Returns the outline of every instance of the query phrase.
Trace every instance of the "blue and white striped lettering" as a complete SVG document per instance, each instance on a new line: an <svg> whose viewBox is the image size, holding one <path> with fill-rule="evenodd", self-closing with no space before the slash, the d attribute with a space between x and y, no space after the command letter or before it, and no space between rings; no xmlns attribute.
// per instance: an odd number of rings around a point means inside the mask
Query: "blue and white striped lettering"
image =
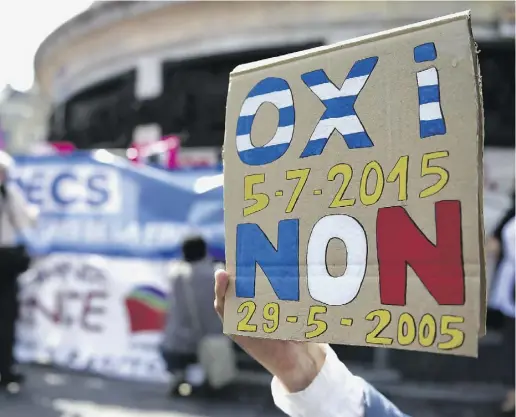
<svg viewBox="0 0 516 417"><path fill-rule="evenodd" d="M291 90L287 81L281 78L269 77L258 82L252 89L247 96L241 108L240 114L237 122L236 135L236 145L238 154L243 163L250 165L263 165L268 164L278 159L288 150L293 136L295 117L295 112ZM255 147L251 141L251 131L254 119L260 107L263 103L271 103L279 110L279 121L275 134L269 142L261 147Z"/></svg>
<svg viewBox="0 0 516 417"><path fill-rule="evenodd" d="M433 61L437 58L437 54L435 45L432 41L431 43L427 43L419 45L414 48L414 59L416 63L419 63Z"/></svg>
<svg viewBox="0 0 516 417"><path fill-rule="evenodd" d="M434 66L417 73L419 108L420 139L440 135L446 134L446 126L441 107L440 96L440 90L438 72ZM437 58L436 48L434 43L425 43L414 48L414 62L419 63L433 61Z"/></svg>
<svg viewBox="0 0 516 417"><path fill-rule="evenodd" d="M359 118L354 108L355 103L377 63L379 57L371 57L355 62L340 89L330 80L323 69L316 70L302 75L302 80L321 101L326 108L300 157L307 157L321 154L331 134L336 130L342 135L349 149L365 148L374 146Z"/></svg>

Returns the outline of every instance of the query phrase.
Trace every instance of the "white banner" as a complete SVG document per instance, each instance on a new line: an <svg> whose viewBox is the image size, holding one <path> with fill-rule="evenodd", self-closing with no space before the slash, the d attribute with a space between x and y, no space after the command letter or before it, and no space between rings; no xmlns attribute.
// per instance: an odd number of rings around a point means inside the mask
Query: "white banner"
<svg viewBox="0 0 516 417"><path fill-rule="evenodd" d="M31 361L56 364L74 369L98 373L109 376L158 382L167 380L167 374L158 349L165 317L167 285L164 260L149 260L74 254L54 254L39 259L31 270L21 277L21 309L18 330L17 357L21 362Z"/></svg>
<svg viewBox="0 0 516 417"><path fill-rule="evenodd" d="M136 165L102 150L91 151L74 152L66 155L20 156L16 158L16 169L10 173L10 180L22 190L28 202L38 207L40 214L36 229L24 235L29 252L39 259L21 279L21 311L16 352L19 360L41 362L118 377L161 381L167 377L158 349L165 318L167 284L165 266L170 260L181 256L181 243L185 235L194 232L201 233L206 240L210 255L219 260L224 259L224 239L221 167L201 169L169 171L150 166Z"/></svg>

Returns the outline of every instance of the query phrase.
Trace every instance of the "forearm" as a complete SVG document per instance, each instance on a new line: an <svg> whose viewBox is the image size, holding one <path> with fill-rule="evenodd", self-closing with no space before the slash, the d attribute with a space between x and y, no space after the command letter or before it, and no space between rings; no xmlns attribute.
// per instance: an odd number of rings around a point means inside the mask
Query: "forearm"
<svg viewBox="0 0 516 417"><path fill-rule="evenodd" d="M283 411L291 417L311 417L315 416L336 417L364 417L364 392L362 380L356 378L338 358L335 353L329 346L325 344L324 355L324 362L319 371L301 390L294 390L288 387L289 382L285 383L278 377L273 378L272 391L275 403ZM298 380L307 380L312 374L306 371L312 367L300 363L300 373L304 373L303 377L299 376Z"/></svg>
<svg viewBox="0 0 516 417"><path fill-rule="evenodd" d="M299 375L297 379L290 375L290 379L285 381L283 376L278 376L273 379L272 386L273 397L277 406L290 416L295 417L311 417L315 416L334 417L407 417L373 387L359 377L354 376L338 358L330 347L326 345L324 363L315 377L310 378L313 374L313 362L317 363L317 359L310 359L307 364L299 364ZM299 389L295 389L296 382Z"/></svg>
<svg viewBox="0 0 516 417"><path fill-rule="evenodd" d="M278 380L283 386L287 392L293 393L305 390L315 379L322 369L326 359L326 345L318 344L306 344L306 349L295 350L297 358L292 357L288 364L283 364L282 368L272 373L277 376Z"/></svg>

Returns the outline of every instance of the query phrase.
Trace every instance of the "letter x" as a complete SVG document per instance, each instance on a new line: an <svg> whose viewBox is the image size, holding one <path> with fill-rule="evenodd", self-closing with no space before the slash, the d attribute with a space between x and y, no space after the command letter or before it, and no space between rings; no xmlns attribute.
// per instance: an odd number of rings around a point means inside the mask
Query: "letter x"
<svg viewBox="0 0 516 417"><path fill-rule="evenodd" d="M306 73L301 76L302 80L321 101L326 108L301 155L302 158L321 154L331 134L336 130L342 135L349 149L373 147L373 144L354 109L355 102L377 64L379 58L375 56L356 61L346 77L340 89L329 79L324 70L321 69Z"/></svg>

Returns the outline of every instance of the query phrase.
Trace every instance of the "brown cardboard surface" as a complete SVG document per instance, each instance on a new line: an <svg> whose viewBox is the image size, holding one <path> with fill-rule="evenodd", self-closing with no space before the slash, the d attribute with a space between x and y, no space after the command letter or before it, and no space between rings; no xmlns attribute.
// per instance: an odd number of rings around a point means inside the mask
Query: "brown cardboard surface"
<svg viewBox="0 0 516 417"><path fill-rule="evenodd" d="M483 334L485 318L485 276L482 211L482 172L483 116L475 44L472 38L469 11L358 39L237 67L231 74L228 97L224 151L224 184L227 269L232 278L225 302L224 332L256 337L388 347L470 356L477 356L478 336Z"/></svg>

